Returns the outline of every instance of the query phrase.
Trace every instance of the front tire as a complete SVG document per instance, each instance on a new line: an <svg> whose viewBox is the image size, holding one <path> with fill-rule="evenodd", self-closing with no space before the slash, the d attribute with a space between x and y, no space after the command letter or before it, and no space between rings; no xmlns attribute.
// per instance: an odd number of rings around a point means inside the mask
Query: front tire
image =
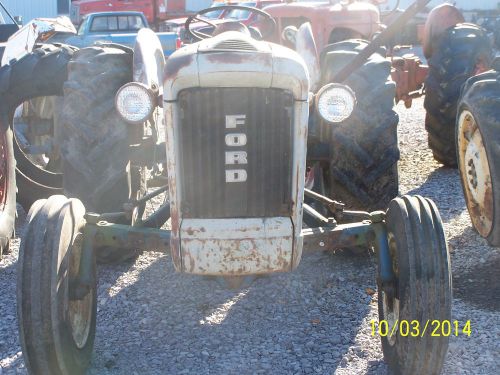
<svg viewBox="0 0 500 375"><path fill-rule="evenodd" d="M57 195L45 200L36 201L31 208L27 220L27 227L21 243L18 265L17 303L18 309L19 335L26 366L30 374L45 375L84 375L91 358L95 334L97 306L97 287L95 283L83 299L73 301L70 297L72 290L72 281L78 273L82 248L78 244L78 239L84 226L85 209L80 201ZM94 261L92 269L95 278L96 267Z"/></svg>
<svg viewBox="0 0 500 375"><path fill-rule="evenodd" d="M451 319L451 303L452 297L450 261L440 215L435 205L431 200L420 197L405 196L391 201L386 216L389 250L392 260L392 266L396 279L392 289L379 285L378 303L379 313L379 324L383 321L387 322L388 334L381 337L384 359L395 374L409 375L416 374L439 375L442 369L448 346L449 339L444 334L440 337L432 337L432 321L436 320L442 323ZM399 330L408 322L413 328L416 323L412 322L418 322L418 334L411 328L414 335Z"/></svg>
<svg viewBox="0 0 500 375"><path fill-rule="evenodd" d="M492 71L482 74L470 79L464 87L464 93L460 101L457 119L456 143L461 181L467 206L472 223L477 232L493 246L500 246L500 106L500 89L499 72Z"/></svg>

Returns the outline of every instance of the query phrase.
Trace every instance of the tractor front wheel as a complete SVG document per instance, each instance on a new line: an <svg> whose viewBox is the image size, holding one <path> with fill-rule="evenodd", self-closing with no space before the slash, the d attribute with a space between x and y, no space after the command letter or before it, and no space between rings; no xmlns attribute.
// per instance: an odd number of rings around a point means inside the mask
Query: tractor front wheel
<svg viewBox="0 0 500 375"><path fill-rule="evenodd" d="M391 201L386 216L389 250L392 260L392 269L396 280L390 285L379 285L378 303L379 313L379 324L383 326L387 334L381 335L382 347L385 360L394 374L421 374L438 375L442 369L448 345L448 337L431 337L433 321L443 322L451 320L451 276L449 256L440 216L436 207L432 201L418 196L405 196Z"/></svg>
<svg viewBox="0 0 500 375"><path fill-rule="evenodd" d="M69 199L61 195L55 195L46 200L37 200L31 208L27 220L27 227L21 243L18 266L17 303L20 340L26 366L30 374L45 375L55 374L64 375L84 375L92 354L96 323L96 273L95 261L92 262L93 283L87 293L78 300L74 296L75 280L79 271L81 256L82 231L84 224L85 207L78 199Z"/></svg>

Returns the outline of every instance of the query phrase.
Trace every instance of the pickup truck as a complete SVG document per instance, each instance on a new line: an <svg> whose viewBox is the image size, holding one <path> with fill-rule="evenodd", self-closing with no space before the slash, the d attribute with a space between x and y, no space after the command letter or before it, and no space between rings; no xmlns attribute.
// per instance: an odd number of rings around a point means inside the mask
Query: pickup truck
<svg viewBox="0 0 500 375"><path fill-rule="evenodd" d="M57 34L50 38L50 42L59 42L75 46L81 48L90 46L97 42L116 43L134 48L137 32L142 28L148 28L148 23L146 18L143 13L139 12L125 11L127 12L108 12L90 13L83 18L76 35L65 35ZM175 32L161 32L156 34L160 40L165 57L171 55L176 49L180 47L180 40Z"/></svg>

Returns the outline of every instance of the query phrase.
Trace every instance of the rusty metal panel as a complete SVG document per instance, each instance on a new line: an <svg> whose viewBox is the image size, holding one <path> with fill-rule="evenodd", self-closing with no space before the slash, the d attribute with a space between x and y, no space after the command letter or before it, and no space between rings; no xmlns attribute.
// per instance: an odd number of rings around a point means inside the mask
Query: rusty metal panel
<svg viewBox="0 0 500 375"><path fill-rule="evenodd" d="M248 275L290 271L292 260L293 236L293 226L290 218L279 217L251 219L183 219L180 233L183 264L183 271L188 273L210 275Z"/></svg>
<svg viewBox="0 0 500 375"><path fill-rule="evenodd" d="M293 50L265 42L258 42L240 33L228 32L215 37L183 48L174 53L167 61L164 74L164 104L166 128L167 167L171 205L171 252L175 267L179 271L205 274L232 275L286 271L298 266L301 258L303 238L301 234L302 222L304 180L305 172L308 113L309 109L309 77L304 60ZM292 209L286 227L264 236L252 227L253 219L262 221L277 219L275 214L271 219L256 218L208 219L203 227L211 237L202 241L198 238L192 237L184 230L187 221L203 219L182 217L184 203L180 134L180 127L185 114L181 108L179 93L190 88L247 88L280 89L292 93L292 141L293 147L290 194ZM238 239L228 239L218 233L218 228L208 224L227 223L229 228L232 222L241 226L234 229L239 233L247 232ZM243 240L251 242L253 238L256 242L253 249L260 249L251 256L243 252L249 249L240 247ZM237 260L214 254L238 254ZM195 183L204 184L204 180L200 179ZM197 109L187 106L188 111Z"/></svg>

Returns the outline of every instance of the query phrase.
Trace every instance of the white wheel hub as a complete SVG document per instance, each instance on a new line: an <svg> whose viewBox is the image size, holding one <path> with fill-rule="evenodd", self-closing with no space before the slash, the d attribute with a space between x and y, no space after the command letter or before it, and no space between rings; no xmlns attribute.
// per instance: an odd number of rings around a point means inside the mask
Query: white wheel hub
<svg viewBox="0 0 500 375"><path fill-rule="evenodd" d="M458 162L462 181L464 188L466 201L470 216L474 226L481 236L487 237L491 231L493 220L493 192L489 164L481 133L471 111L464 110L460 113L457 132L458 140Z"/></svg>

